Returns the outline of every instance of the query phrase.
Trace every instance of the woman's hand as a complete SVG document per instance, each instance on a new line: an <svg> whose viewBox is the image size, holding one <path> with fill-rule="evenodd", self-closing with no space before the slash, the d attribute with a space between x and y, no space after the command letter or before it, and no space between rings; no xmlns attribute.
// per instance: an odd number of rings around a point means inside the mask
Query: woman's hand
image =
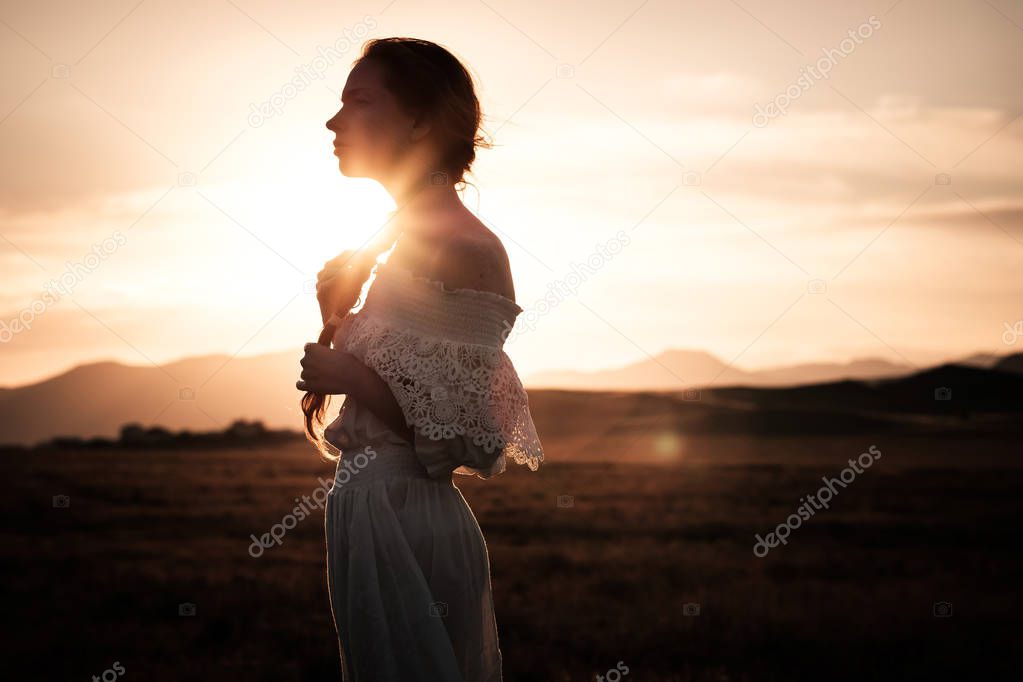
<svg viewBox="0 0 1023 682"><path fill-rule="evenodd" d="M306 343L304 347L304 355L300 362L302 368L300 379L295 386L300 390L327 395L351 393L359 380L359 371L361 363L350 353L329 348L319 343Z"/></svg>
<svg viewBox="0 0 1023 682"><path fill-rule="evenodd" d="M336 257L326 262L323 268L317 275L316 293L324 325L332 314L337 311L338 293L352 286L349 275L351 262L356 252L350 250L346 250Z"/></svg>

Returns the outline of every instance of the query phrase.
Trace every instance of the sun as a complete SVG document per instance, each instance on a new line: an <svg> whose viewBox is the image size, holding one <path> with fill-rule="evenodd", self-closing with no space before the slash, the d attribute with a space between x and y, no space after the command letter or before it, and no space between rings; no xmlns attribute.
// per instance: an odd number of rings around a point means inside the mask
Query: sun
<svg viewBox="0 0 1023 682"><path fill-rule="evenodd" d="M273 225L274 240L298 267L315 275L325 262L345 250L359 249L368 243L386 224L396 206L392 198L377 181L364 178L347 178L339 172L336 158L328 150L306 149L300 151L292 149L283 156L279 168L262 167L247 188L253 201L259 203L262 223Z"/></svg>

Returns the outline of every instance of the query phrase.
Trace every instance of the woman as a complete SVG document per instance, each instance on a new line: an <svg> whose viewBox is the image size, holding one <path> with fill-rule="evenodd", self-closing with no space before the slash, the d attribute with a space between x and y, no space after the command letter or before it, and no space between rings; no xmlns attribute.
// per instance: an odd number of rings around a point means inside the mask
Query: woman
<svg viewBox="0 0 1023 682"><path fill-rule="evenodd" d="M370 40L351 72L342 95L343 108L328 122L343 175L377 179L399 205L372 244L328 261L318 280L317 294L325 324L317 344L307 344L298 388L307 391L302 401L307 434L325 457L339 462L325 512L328 588L340 649L344 682L494 682L502 679L502 658L492 600L488 551L478 524L452 477L454 473L489 478L505 470L506 455L536 471L543 457L523 388L502 344L521 309L515 302L508 260L500 241L462 205L454 188L475 159L481 110L468 72L452 54L432 42L403 38ZM327 395L345 394L341 412L319 436ZM376 274L360 311L353 312L369 275ZM390 248L387 262L379 266L376 259Z"/></svg>

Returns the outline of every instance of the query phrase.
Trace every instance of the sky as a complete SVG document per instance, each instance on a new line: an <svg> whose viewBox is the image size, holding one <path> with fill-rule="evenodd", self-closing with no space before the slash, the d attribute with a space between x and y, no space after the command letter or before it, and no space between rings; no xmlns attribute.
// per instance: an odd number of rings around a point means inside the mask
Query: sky
<svg viewBox="0 0 1023 682"><path fill-rule="evenodd" d="M1023 8L1006 0L767 2L560 2L474 0L438 3L395 1L275 3L262 0L15 3L0 1L0 387L36 381L86 362L110 360L143 366L214 353L242 356L295 349L316 338L321 323L311 283L326 259L361 244L382 225L394 203L375 181L342 177L324 123L338 110L340 90L363 41L401 35L438 41L459 57L474 76L493 148L480 150L463 201L502 240L510 256L518 303L525 309L505 347L522 376L546 369L592 370L646 360L668 349L705 350L742 369L870 357L921 365L978 352L1005 354L1023 348Z"/></svg>

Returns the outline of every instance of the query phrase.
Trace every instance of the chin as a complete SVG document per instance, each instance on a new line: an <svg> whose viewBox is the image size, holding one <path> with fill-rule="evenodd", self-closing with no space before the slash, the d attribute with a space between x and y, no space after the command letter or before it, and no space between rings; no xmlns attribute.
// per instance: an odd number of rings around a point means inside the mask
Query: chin
<svg viewBox="0 0 1023 682"><path fill-rule="evenodd" d="M355 177L356 175L350 161L338 158L338 165L339 169L344 176L349 177Z"/></svg>
<svg viewBox="0 0 1023 682"><path fill-rule="evenodd" d="M347 178L362 178L367 177L364 173L356 172L349 168L348 169L343 161L339 165L339 169L342 175Z"/></svg>
<svg viewBox="0 0 1023 682"><path fill-rule="evenodd" d="M343 176L349 178L370 178L374 176L362 165L352 158L345 159L340 157L338 160L338 168Z"/></svg>

